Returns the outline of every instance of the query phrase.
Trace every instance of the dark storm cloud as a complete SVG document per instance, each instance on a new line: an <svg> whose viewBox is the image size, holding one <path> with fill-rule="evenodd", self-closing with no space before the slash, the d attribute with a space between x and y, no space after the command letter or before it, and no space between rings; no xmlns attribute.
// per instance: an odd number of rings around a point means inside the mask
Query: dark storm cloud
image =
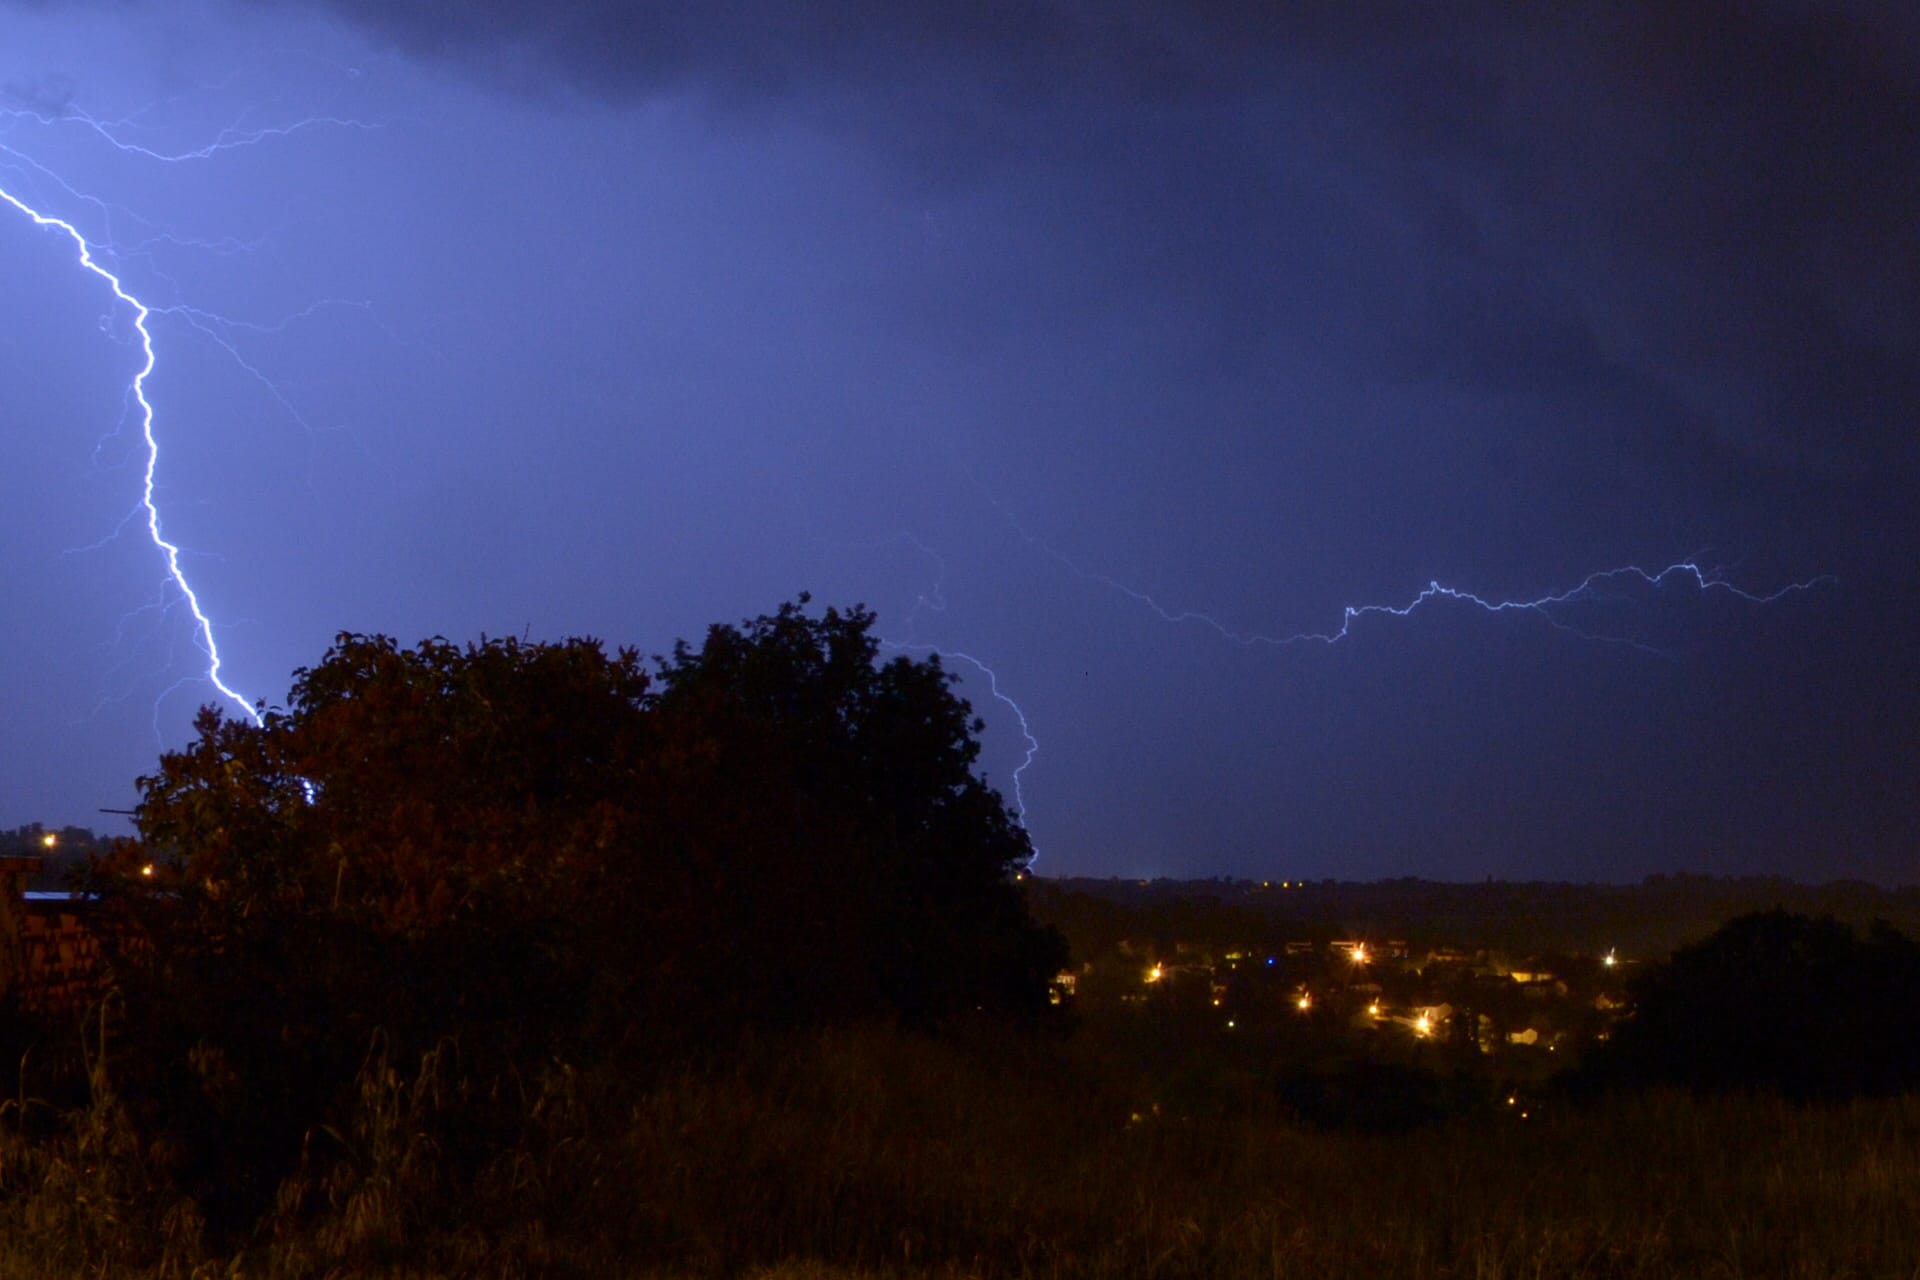
<svg viewBox="0 0 1920 1280"><path fill-rule="evenodd" d="M890 154L915 182L1064 181L1091 203L1117 190L1148 221L1213 209L1207 240L1170 247L1143 286L1232 300L1256 288L1274 190L1312 173L1348 183L1398 235L1406 299L1367 339L1388 370L1521 387L1567 372L1585 381L1623 373L1658 391L1665 427L1748 464L1861 479L1919 474L1920 242L1909 225L1920 196L1920 18L1896 2L1794 3L1346 4L1009 2L917 6L864 0L798 6L746 0L700 5L604 0L282 0L253 6L330 12L421 60L450 65L486 84L551 100L628 102L665 94L691 94L736 119L827 129ZM1155 189L1152 174L1172 171L1183 186Z"/></svg>
<svg viewBox="0 0 1920 1280"><path fill-rule="evenodd" d="M1762 465L1864 476L1917 469L1920 243L1909 223L1920 192L1920 39L1908 10L1893 4L1219 5L984 3L962 5L529 3L505 0L449 8L431 0L332 0L326 7L422 57L446 59L493 83L615 100L690 91L734 111L803 119L895 150L921 177L964 181L1008 166L1061 165L1102 186L1114 171L1150 171L1178 147L1225 152L1186 197L1263 216L1259 189L1302 159L1346 174L1392 208L1428 278L1414 280L1388 355L1503 384L1625 368L1663 388L1674 424ZM1224 244L1201 245L1171 267L1213 289L1255 254L1256 227L1227 225ZM1464 296L1448 284L1456 274L1505 279L1498 296ZM1151 128L1172 111L1178 128Z"/></svg>
<svg viewBox="0 0 1920 1280"><path fill-rule="evenodd" d="M693 84L732 96L778 98L826 82L839 86L916 83L945 91L953 85L932 83L944 73L1025 97L1091 86L1134 92L1197 85L1199 76L1220 66L1240 34L1233 25L1194 24L1147 6L1116 8L983 1L966 5L902 5L873 0L801 6L732 1L698 6L595 0L588 3L481 3L452 11L432 0L326 0L327 7L390 38L408 52L464 59L489 74L510 75L539 63L576 89L619 97Z"/></svg>

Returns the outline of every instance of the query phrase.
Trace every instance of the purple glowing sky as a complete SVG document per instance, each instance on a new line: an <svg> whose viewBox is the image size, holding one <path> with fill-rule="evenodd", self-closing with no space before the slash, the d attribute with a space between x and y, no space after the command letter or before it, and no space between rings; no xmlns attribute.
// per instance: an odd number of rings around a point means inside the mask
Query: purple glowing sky
<svg viewBox="0 0 1920 1280"><path fill-rule="evenodd" d="M1101 874L1634 878L1659 869L1915 880L1920 432L1920 25L1894 4L1567 5L1214 7L979 4L930 21L893 6L699 6L478 3L447 29L427 2L0 3L0 189L76 226L153 315L159 504L241 692L274 702L335 633L592 635L653 650L794 595L873 605L888 637L989 663L1041 746L1022 780L1043 872ZM59 236L0 204L0 474L6 475L0 821L99 825L213 693L191 622L137 518L144 454L127 386L142 362L132 315ZM1688 561L1755 596L1834 575L1766 604L1677 572L1655 585L1626 574L1544 614L1437 596L1406 617L1362 612L1338 645L1260 641L1341 630L1349 608L1406 606L1434 581L1490 602L1536 600L1615 567ZM958 659L1003 790L1028 749L1015 711Z"/></svg>

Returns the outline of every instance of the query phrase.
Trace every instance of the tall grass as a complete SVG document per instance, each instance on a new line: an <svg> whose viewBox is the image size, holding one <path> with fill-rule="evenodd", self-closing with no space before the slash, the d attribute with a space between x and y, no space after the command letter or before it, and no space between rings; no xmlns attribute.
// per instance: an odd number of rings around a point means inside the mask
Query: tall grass
<svg viewBox="0 0 1920 1280"><path fill-rule="evenodd" d="M107 1088L53 1139L0 1134L0 1275L505 1276L1052 1277L1748 1277L1920 1276L1920 1098L1805 1109L1760 1096L1707 1101L1671 1094L1622 1097L1578 1107L1531 1102L1394 1137L1320 1133L1295 1127L1254 1088L1208 1109L1160 1108L1093 1043L936 1042L892 1032L858 1030L767 1042L648 1083L562 1066L480 1098L455 1085L447 1050L409 1067L372 1055L350 1114L310 1140L313 1153L252 1238L209 1243L188 1204L153 1178ZM477 1163L453 1156L466 1117L504 1107L518 1119L513 1133Z"/></svg>

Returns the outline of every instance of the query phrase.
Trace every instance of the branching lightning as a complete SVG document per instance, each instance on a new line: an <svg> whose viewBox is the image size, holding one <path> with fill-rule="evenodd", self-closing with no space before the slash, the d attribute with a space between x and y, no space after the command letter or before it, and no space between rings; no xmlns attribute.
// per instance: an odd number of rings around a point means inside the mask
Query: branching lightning
<svg viewBox="0 0 1920 1280"><path fill-rule="evenodd" d="M157 364L155 344L148 322L153 310L128 290L118 275L97 261L92 245L73 224L32 207L5 187L0 187L0 199L41 227L65 236L72 245L82 268L106 284L116 301L131 311L142 360L130 383L129 393L136 405L145 453L139 505L149 537L162 556L170 582L192 614L198 642L207 659L207 680L256 724L260 722L260 712L222 677L223 660L212 622L181 564L182 548L164 534L155 492L161 449L155 426L156 412L145 387Z"/></svg>
<svg viewBox="0 0 1920 1280"><path fill-rule="evenodd" d="M107 286L116 304L131 313L140 361L128 387L144 451L139 500L127 519L142 524L165 565L163 596L173 593L191 612L195 642L206 660L205 680L247 717L258 724L260 711L225 679L223 658L212 619L184 567L182 546L167 536L157 497L161 450L156 408L148 393L148 382L159 364L151 321L155 316L176 316L220 347L244 373L265 387L298 425L312 434L306 420L265 374L243 357L227 334L236 328L275 330L334 300L326 300L275 326L247 325L180 304L157 307L132 292L120 271L105 264L101 258L123 259L123 251L93 242L71 221L44 211L13 190L0 185L0 200L41 228L64 237L71 245L81 268ZM129 139L140 114L107 121L65 103L57 111L0 109L0 121L74 125L85 130L121 153L166 165L208 160L219 154L276 140L317 128L372 130L380 125L332 115L306 117L284 125L250 126L243 117L202 146L170 152ZM58 174L10 145L0 144L0 156L22 173L29 171L110 219L112 210L103 202L77 190ZM224 242L200 247L224 251L246 247ZM169 243L185 243L170 235L160 236Z"/></svg>
<svg viewBox="0 0 1920 1280"><path fill-rule="evenodd" d="M165 163L210 159L223 152L241 149L319 128L330 128L369 131L381 128L379 123L332 116L309 116L286 125L250 128L233 125L225 128L209 143L182 151L169 152L128 141L120 135L135 123L132 117L117 121L104 121L70 106L60 118L82 126L121 152ZM13 109L0 115L17 116L26 114Z"/></svg>
<svg viewBox="0 0 1920 1280"><path fill-rule="evenodd" d="M998 673L984 661L971 654L915 638L919 621L924 612L945 613L947 606L944 591L947 564L944 558L911 533L902 532L876 543L863 544L867 550L890 545L904 545L931 561L935 569L931 583L916 594L915 602L904 621L907 639L881 638L883 649L896 652L930 654L963 662L986 678L990 695L1011 710L1018 723L1025 746L1023 758L1010 774L1016 812L1024 828L1028 819L1023 787L1023 775L1038 754L1040 745L1033 733L1026 712L1015 699L1002 690Z"/></svg>
<svg viewBox="0 0 1920 1280"><path fill-rule="evenodd" d="M1015 811L1025 827L1027 816L1027 809L1023 791L1022 776L1038 754L1041 745L1032 732L1027 716L1017 701L1001 690L998 674L986 663L973 655L947 647L928 643L913 643L882 639L881 644L884 649L901 652L932 654L944 659L955 659L967 664L986 678L991 696L1009 708L1017 719L1025 745L1024 757L1011 772L1010 779L1014 795Z"/></svg>

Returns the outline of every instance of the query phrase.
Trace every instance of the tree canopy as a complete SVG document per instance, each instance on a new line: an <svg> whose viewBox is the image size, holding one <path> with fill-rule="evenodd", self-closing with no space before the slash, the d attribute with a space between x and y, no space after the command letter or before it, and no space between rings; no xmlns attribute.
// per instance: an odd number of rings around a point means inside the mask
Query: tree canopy
<svg viewBox="0 0 1920 1280"><path fill-rule="evenodd" d="M148 1091L178 1115L183 1096L205 1111L291 1089L302 1124L351 1078L372 1037L411 1052L454 1038L467 1058L508 1068L561 1055L665 1052L756 1028L882 1017L929 1023L960 1012L1044 1013L1065 945L1029 919L1016 877L1033 853L1021 824L977 770L981 726L937 659L883 658L865 609L809 611L805 596L771 614L711 630L653 663L590 639L399 645L388 636L341 634L319 664L297 671L286 708L267 710L260 725L203 709L194 741L140 781L139 842L99 869L98 887L131 914L143 945L120 957L131 1028L150 1039Z"/></svg>
<svg viewBox="0 0 1920 1280"><path fill-rule="evenodd" d="M388 945L532 928L616 971L633 1016L662 1017L694 991L743 1018L807 1019L892 1013L920 1019L971 1007L1028 1008L1044 1004L1055 946L1028 922L1013 880L1033 852L1023 828L977 770L981 727L937 658L881 660L870 613L858 608L809 615L803 600L738 626L714 625L698 648L683 642L650 672L632 649L609 653L592 638L540 644L501 639L460 646L437 638L403 650L390 637L343 634L317 666L297 671L287 709L267 711L260 726L204 709L194 742L142 780L138 827L159 879L139 897L146 916L192 948L221 951L317 923Z"/></svg>
<svg viewBox="0 0 1920 1280"><path fill-rule="evenodd" d="M1700 942L1682 948L1632 982L1634 1013L1585 1068L1584 1084L1670 1084L1706 1091L1769 1089L1800 1099L1830 1099L1905 1091L1920 1083L1920 1038L1910 1014L1920 996L1920 946L1889 926L1877 923L1864 938L1841 921L1776 910L1737 917Z"/></svg>

